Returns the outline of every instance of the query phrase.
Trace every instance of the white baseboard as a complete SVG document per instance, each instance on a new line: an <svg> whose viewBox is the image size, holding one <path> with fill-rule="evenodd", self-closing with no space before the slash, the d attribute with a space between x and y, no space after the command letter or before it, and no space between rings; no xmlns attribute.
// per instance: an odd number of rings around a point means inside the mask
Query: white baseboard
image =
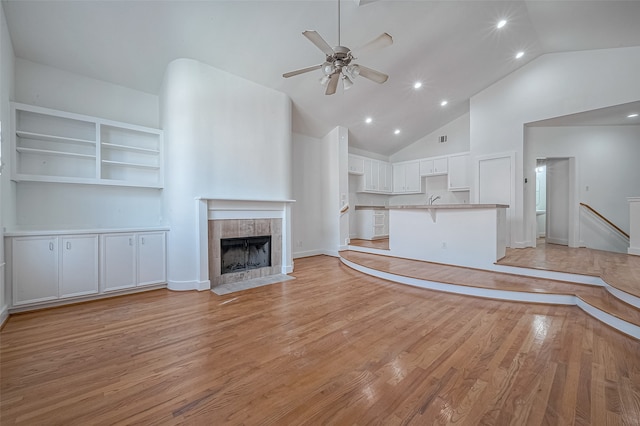
<svg viewBox="0 0 640 426"><path fill-rule="evenodd" d="M295 252L293 253L293 257L294 259L299 258L308 257L327 254L324 250L309 250L307 251Z"/></svg>
<svg viewBox="0 0 640 426"><path fill-rule="evenodd" d="M628 254L635 255L640 255L640 248L630 247L628 250Z"/></svg>
<svg viewBox="0 0 640 426"><path fill-rule="evenodd" d="M0 309L0 329L2 328L9 317L9 315L8 306L6 305Z"/></svg>
<svg viewBox="0 0 640 426"><path fill-rule="evenodd" d="M209 280L199 281L194 280L192 281L167 281L167 289L174 291L187 291L194 290L201 291L210 290L211 285Z"/></svg>
<svg viewBox="0 0 640 426"><path fill-rule="evenodd" d="M24 305L20 305L9 308L9 314L36 310L74 304L99 300L119 296L145 292L155 290L166 288L167 284L161 283L163 284L154 284L138 287L124 289L105 293L95 294L59 299Z"/></svg>

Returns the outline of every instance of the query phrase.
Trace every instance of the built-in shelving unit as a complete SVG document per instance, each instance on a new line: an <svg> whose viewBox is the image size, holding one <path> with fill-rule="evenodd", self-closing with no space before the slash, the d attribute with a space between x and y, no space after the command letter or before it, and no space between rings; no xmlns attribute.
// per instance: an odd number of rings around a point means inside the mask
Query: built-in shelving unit
<svg viewBox="0 0 640 426"><path fill-rule="evenodd" d="M14 103L12 107L13 120L12 179L16 181L57 182L163 188L163 164L162 147L163 135L161 130L45 108Z"/></svg>

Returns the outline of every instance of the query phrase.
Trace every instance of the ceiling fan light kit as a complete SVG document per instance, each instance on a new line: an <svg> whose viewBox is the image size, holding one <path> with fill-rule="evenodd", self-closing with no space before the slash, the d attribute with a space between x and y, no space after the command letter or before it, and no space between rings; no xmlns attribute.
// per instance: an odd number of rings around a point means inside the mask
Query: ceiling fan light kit
<svg viewBox="0 0 640 426"><path fill-rule="evenodd" d="M325 95L333 95L336 91L339 80L342 80L344 89L347 90L353 86L353 81L360 75L370 80L380 84L384 83L388 79L388 75L352 62L356 58L348 47L340 46L340 3L338 0L338 46L331 48L327 42L315 31L308 30L301 33L308 39L326 55L325 62L321 64L289 72L283 74L284 79L297 75L321 69L324 75L320 80L321 85L326 86ZM360 48L360 52L388 46L393 43L392 37L387 33L383 33Z"/></svg>

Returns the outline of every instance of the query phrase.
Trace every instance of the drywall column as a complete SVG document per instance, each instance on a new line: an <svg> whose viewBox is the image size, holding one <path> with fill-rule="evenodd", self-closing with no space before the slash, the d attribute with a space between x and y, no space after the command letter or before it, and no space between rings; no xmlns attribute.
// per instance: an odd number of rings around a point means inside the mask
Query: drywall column
<svg viewBox="0 0 640 426"><path fill-rule="evenodd" d="M630 246L628 250L628 254L640 255L640 197L629 197L628 200L630 208Z"/></svg>
<svg viewBox="0 0 640 426"><path fill-rule="evenodd" d="M286 95L190 59L179 59L170 63L166 70L161 97L161 120L164 131L166 168L163 206L170 225L167 241L168 273L168 287L173 290L210 289L210 283L199 267L201 257L197 223L199 204L195 199L291 199L292 166L291 101Z"/></svg>
<svg viewBox="0 0 640 426"><path fill-rule="evenodd" d="M10 108L9 103L14 97L14 53L4 13L3 8L0 4L0 114L1 132L0 136L3 160L10 158L10 131ZM7 219L15 222L15 184L10 181L8 170L4 165L0 165L3 170L0 179L0 242L4 240L4 227L7 223ZM8 318L8 307L5 284L5 265L4 244L0 244L0 325ZM2 163L8 163L7 159Z"/></svg>

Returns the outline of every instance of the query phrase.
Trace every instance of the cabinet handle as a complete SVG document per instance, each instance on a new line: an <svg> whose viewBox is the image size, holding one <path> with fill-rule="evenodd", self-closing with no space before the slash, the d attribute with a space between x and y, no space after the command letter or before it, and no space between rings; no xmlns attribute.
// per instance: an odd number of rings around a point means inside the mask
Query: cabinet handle
<svg viewBox="0 0 640 426"><path fill-rule="evenodd" d="M49 250L52 251L53 251L54 247L54 246L53 242L50 242L49 245Z"/></svg>
<svg viewBox="0 0 640 426"><path fill-rule="evenodd" d="M145 238L143 237L141 237L141 244L144 245L145 243Z"/></svg>
<svg viewBox="0 0 640 426"><path fill-rule="evenodd" d="M129 245L132 246L133 246L133 243L132 238L129 238Z"/></svg>
<svg viewBox="0 0 640 426"><path fill-rule="evenodd" d="M71 249L71 245L69 241L66 243L66 247L68 251L69 250Z"/></svg>

